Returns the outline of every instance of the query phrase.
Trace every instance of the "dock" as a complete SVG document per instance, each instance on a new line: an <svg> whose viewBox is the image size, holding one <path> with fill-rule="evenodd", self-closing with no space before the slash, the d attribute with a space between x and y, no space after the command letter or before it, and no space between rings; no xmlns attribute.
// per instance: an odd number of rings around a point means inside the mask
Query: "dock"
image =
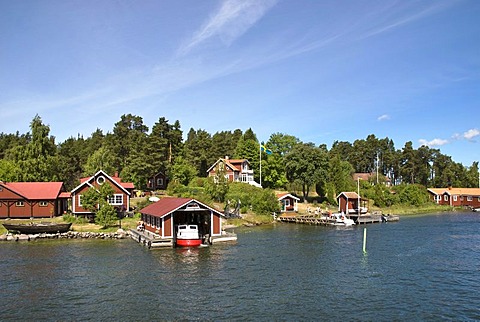
<svg viewBox="0 0 480 322"><path fill-rule="evenodd" d="M335 222L335 219L327 215L329 214L309 214L305 215L289 214L284 214L276 218L279 222L294 223L316 225L330 225ZM380 213L374 213L372 214L368 213L363 215L350 215L350 218L354 220L357 225L376 223L388 222L392 222L399 221L399 215L383 215Z"/></svg>
<svg viewBox="0 0 480 322"><path fill-rule="evenodd" d="M174 240L173 238L163 238L156 234L150 232L146 230L139 231L135 229L130 229L129 234L133 240L149 248L156 248L175 247ZM222 231L221 236L213 236L208 239L208 243L212 245L214 244L226 242L237 242L237 234L230 232Z"/></svg>

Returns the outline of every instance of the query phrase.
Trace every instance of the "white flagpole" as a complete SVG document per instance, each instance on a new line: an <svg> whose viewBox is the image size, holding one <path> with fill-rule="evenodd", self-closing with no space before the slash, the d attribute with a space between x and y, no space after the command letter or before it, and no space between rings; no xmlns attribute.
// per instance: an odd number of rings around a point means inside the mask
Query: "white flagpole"
<svg viewBox="0 0 480 322"><path fill-rule="evenodd" d="M261 162L262 160L261 156L262 158L261 147L261 142L259 147L260 159L259 157L260 161L260 185L262 185L262 166Z"/></svg>

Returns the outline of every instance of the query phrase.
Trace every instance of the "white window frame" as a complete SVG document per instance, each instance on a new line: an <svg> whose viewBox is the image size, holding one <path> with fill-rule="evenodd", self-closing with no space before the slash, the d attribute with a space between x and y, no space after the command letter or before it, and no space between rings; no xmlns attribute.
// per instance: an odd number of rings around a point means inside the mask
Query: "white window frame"
<svg viewBox="0 0 480 322"><path fill-rule="evenodd" d="M96 180L97 184L102 185L105 183L106 179L102 174L101 176L99 176Z"/></svg>
<svg viewBox="0 0 480 322"><path fill-rule="evenodd" d="M163 178L157 178L157 184L155 185L159 186L163 186Z"/></svg>
<svg viewBox="0 0 480 322"><path fill-rule="evenodd" d="M24 207L24 201L16 201L15 205L17 206L15 207Z"/></svg>
<svg viewBox="0 0 480 322"><path fill-rule="evenodd" d="M472 200L473 202L473 197L471 196L467 196L467 201L471 202Z"/></svg>
<svg viewBox="0 0 480 322"><path fill-rule="evenodd" d="M453 201L457 201L457 195L454 195L453 197Z"/></svg>
<svg viewBox="0 0 480 322"><path fill-rule="evenodd" d="M108 197L108 203L111 205L123 205L123 194L113 194L112 196Z"/></svg>
<svg viewBox="0 0 480 322"><path fill-rule="evenodd" d="M83 195L78 195L78 205L81 206L82 206L82 204L81 200L82 198L81 199L82 196Z"/></svg>
<svg viewBox="0 0 480 322"><path fill-rule="evenodd" d="M285 208L286 207L290 207L290 199L284 199Z"/></svg>
<svg viewBox="0 0 480 322"><path fill-rule="evenodd" d="M448 195L444 195L444 201L448 201Z"/></svg>
<svg viewBox="0 0 480 322"><path fill-rule="evenodd" d="M39 204L40 207L47 207L48 206L48 202L46 201L40 201Z"/></svg>

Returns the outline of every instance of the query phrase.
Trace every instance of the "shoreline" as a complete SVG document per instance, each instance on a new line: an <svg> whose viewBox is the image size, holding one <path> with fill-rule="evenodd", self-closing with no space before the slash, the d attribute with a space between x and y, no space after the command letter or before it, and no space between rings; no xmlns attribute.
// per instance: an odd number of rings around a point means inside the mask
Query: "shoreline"
<svg viewBox="0 0 480 322"><path fill-rule="evenodd" d="M0 235L0 241L30 241L48 239L125 239L130 237L130 232L120 229L115 232L86 232L70 231L63 233L58 233L50 234L52 233L29 234L18 234L8 233Z"/></svg>

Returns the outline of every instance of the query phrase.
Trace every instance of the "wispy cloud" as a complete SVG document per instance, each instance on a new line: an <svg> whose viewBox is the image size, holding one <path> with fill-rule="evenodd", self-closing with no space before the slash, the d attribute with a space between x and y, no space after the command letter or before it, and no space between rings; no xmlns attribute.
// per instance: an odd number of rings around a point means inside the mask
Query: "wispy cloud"
<svg viewBox="0 0 480 322"><path fill-rule="evenodd" d="M449 141L448 140L436 138L430 141L428 141L424 139L420 139L419 141L420 145L424 146L433 147L438 146L442 146L449 143Z"/></svg>
<svg viewBox="0 0 480 322"><path fill-rule="evenodd" d="M376 119L379 121L383 121L390 120L390 116L388 114L384 114L380 116Z"/></svg>
<svg viewBox="0 0 480 322"><path fill-rule="evenodd" d="M277 0L226 0L221 6L204 24L200 29L179 48L178 53L181 55L185 55L193 49L211 38L216 36L220 38L223 43L230 45L236 39L242 35L254 25L259 20L263 17L268 10L276 4Z"/></svg>
<svg viewBox="0 0 480 322"><path fill-rule="evenodd" d="M465 132L464 131L463 137L468 140L474 140L472 139L480 135L480 130L476 129L471 129Z"/></svg>

